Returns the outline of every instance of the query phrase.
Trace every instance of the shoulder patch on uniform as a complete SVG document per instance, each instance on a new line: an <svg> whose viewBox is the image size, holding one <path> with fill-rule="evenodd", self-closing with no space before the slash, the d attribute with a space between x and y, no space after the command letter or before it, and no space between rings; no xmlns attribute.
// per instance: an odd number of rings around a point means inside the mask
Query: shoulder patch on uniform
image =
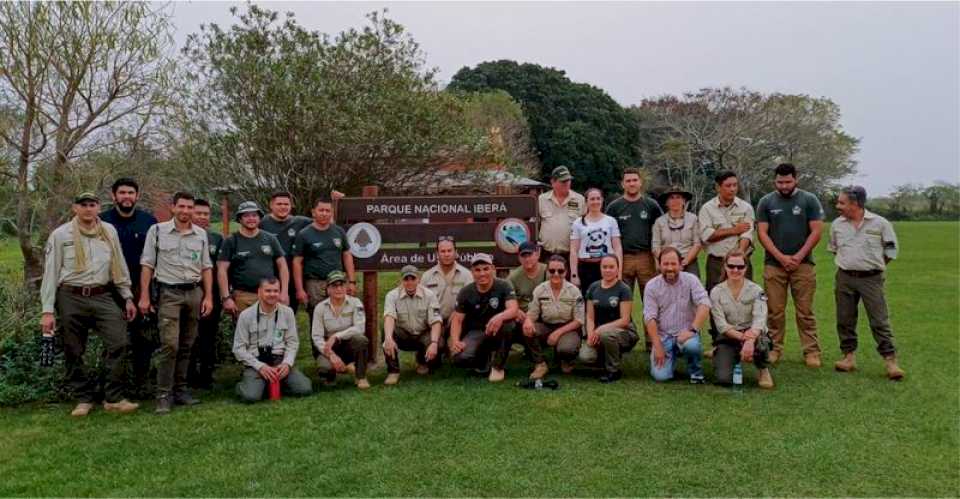
<svg viewBox="0 0 960 499"><path fill-rule="evenodd" d="M761 291L758 295L757 299L758 299L765 302L766 300L767 302L767 297L765 293L766 292Z"/></svg>

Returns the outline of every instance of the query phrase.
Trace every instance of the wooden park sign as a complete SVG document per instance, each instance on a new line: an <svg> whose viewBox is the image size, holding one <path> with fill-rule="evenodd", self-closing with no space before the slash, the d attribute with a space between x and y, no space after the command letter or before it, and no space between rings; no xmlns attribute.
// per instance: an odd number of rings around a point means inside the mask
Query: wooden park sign
<svg viewBox="0 0 960 499"><path fill-rule="evenodd" d="M378 332L379 316L377 300L378 294L377 272L397 270L406 265L414 265L422 272L436 265L435 245L441 238L451 238L456 242L460 263L468 267L470 259L478 252L492 254L496 268L504 268L518 266L517 254L520 243L537 238L537 205L535 195L495 195L418 197L378 197L376 187L365 187L361 197L343 198L336 201L335 214L337 223L346 230L356 269L363 272L367 335L370 340L371 359L376 359L379 348Z"/></svg>

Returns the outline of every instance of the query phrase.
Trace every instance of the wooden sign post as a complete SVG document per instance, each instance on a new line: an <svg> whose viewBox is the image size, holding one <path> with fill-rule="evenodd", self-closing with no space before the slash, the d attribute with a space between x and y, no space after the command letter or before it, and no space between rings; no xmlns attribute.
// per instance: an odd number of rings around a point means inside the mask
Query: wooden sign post
<svg viewBox="0 0 960 499"><path fill-rule="evenodd" d="M481 252L493 254L495 266L501 269L518 266L516 254L521 243L530 240L536 240L537 230L536 198L531 195L443 196L431 197L379 197L376 186L366 186L359 198L343 198L336 201L335 211L337 223L346 229L356 269L363 272L363 300L366 311L366 334L370 341L370 359L377 360L380 351L377 271L397 271L407 265L414 265L422 272L436 264L435 244L440 237L452 237L457 245L459 263L468 266L474 254ZM498 188L498 193L510 190Z"/></svg>

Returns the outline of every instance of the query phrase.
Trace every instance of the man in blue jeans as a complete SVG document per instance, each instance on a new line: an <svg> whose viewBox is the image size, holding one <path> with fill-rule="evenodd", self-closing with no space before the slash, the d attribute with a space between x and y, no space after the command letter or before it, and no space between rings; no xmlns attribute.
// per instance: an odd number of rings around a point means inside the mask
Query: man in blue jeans
<svg viewBox="0 0 960 499"><path fill-rule="evenodd" d="M652 344L651 359L651 376L657 381L667 381L674 377L675 358L681 353L685 356L691 384L700 384L704 382L701 360L702 355L699 330L710 315L710 302L708 294L696 276L682 271L680 254L674 247L664 247L659 255L660 274L648 282L644 292L643 311L646 330Z"/></svg>

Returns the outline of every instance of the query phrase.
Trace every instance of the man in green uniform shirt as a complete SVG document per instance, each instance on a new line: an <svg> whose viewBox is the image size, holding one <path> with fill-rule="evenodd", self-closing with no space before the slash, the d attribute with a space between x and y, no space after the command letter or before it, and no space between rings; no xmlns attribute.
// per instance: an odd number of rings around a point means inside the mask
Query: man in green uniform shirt
<svg viewBox="0 0 960 499"><path fill-rule="evenodd" d="M636 282L639 292L637 296L642 296L647 282L658 274L652 253L652 231L655 220L663 214L662 210L657 201L643 194L643 182L639 170L635 168L625 168L622 178L623 195L607 205L606 214L616 219L619 226L623 251L622 273L624 282L632 291Z"/></svg>
<svg viewBox="0 0 960 499"><path fill-rule="evenodd" d="M293 205L292 194L288 192L276 192L271 195L269 207L271 211L260 221L260 229L275 236L284 252L288 268L292 271L293 247L295 237L298 232L312 223L312 218L299 215L292 215ZM299 304L296 294L296 286L289 286L289 306L296 312Z"/></svg>
<svg viewBox="0 0 960 499"><path fill-rule="evenodd" d="M208 388L212 385L220 336L219 326L222 314L219 288L216 278L213 283L213 309L209 315L200 318L198 325L198 335L194 344L188 376L189 383L193 386L199 388ZM211 209L209 202L204 199L196 199L194 204L193 223L206 231L208 241L210 258L212 262L217 262L224 239L220 233L212 231L210 227Z"/></svg>
<svg viewBox="0 0 960 499"><path fill-rule="evenodd" d="M297 299L307 304L307 311L311 325L314 310L319 303L327 298L327 279L329 274L334 271L344 272L347 278L347 294L353 296L356 290L356 282L353 259L345 231L339 226L332 222L332 201L328 198L321 198L316 203L312 211L313 217L312 223L299 232L293 242L293 276Z"/></svg>
<svg viewBox="0 0 960 499"><path fill-rule="evenodd" d="M236 217L241 229L224 240L218 260L218 277L223 309L235 317L243 310L258 300L257 290L262 279L277 277L281 283L281 303L287 302L288 298L287 288L289 281L289 274L283 250L275 237L259 229L262 212L254 201L246 201L239 206Z"/></svg>
<svg viewBox="0 0 960 499"><path fill-rule="evenodd" d="M776 363L783 355L785 331L785 314L788 286L791 290L796 311L796 320L806 365L813 368L821 367L821 352L813 306L816 287L816 275L812 254L821 237L823 225L824 211L816 196L797 187L797 171L794 165L785 163L777 166L775 173L775 191L767 194L759 202L756 210L758 238L765 249L764 286L768 301L768 328L774 345L769 357L769 363Z"/></svg>

